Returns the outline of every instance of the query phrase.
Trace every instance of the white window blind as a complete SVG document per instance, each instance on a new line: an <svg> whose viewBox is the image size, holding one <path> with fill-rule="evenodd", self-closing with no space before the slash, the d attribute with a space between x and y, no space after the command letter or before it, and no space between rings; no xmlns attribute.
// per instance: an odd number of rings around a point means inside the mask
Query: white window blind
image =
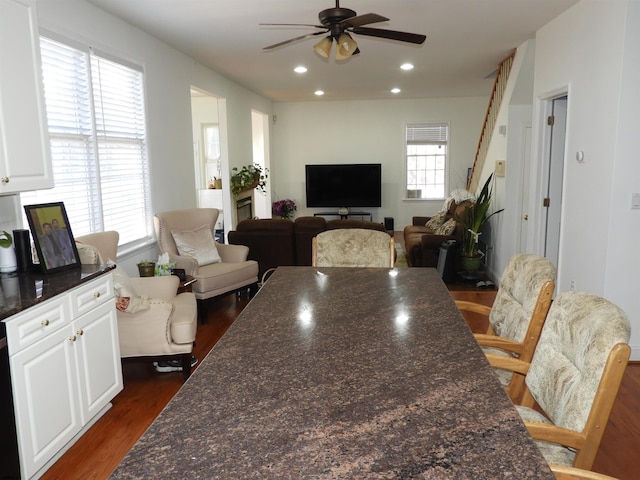
<svg viewBox="0 0 640 480"><path fill-rule="evenodd" d="M406 183L406 198L427 199L443 199L447 190L447 165L449 133L449 125L442 123L435 124L414 124L406 126L405 146L406 150Z"/></svg>
<svg viewBox="0 0 640 480"><path fill-rule="evenodd" d="M73 47L45 37L41 37L41 48L46 108L51 147L55 188L21 194L22 205L63 201L75 236L106 230L118 230L121 245L151 238L151 214L143 82L143 75L141 71L82 48Z"/></svg>

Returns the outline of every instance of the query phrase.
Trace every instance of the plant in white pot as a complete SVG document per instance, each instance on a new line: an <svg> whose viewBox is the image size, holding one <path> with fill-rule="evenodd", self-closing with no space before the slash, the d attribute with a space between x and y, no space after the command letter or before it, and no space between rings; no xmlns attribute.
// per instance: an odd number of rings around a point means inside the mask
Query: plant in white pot
<svg viewBox="0 0 640 480"><path fill-rule="evenodd" d="M464 270L470 273L476 272L479 268L481 261L482 255L479 249L478 241L482 228L491 217L504 210L503 208L488 214L492 198L492 187L491 182L494 174L491 174L486 181L480 193L477 197L474 203L470 206L460 215L456 219L463 226L463 235L460 253L462 258L462 266Z"/></svg>
<svg viewBox="0 0 640 480"><path fill-rule="evenodd" d="M13 245L13 240L11 234L6 231L0 231L0 273L9 273L17 271L17 264L15 252Z"/></svg>

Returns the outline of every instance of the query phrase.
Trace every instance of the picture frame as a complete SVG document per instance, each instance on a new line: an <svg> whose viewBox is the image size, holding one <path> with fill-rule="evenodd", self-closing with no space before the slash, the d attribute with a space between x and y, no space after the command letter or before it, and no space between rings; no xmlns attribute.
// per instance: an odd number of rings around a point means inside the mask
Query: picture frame
<svg viewBox="0 0 640 480"><path fill-rule="evenodd" d="M40 263L40 267L43 273L48 273L80 266L80 260L63 201L43 204L29 205L24 206L31 233Z"/></svg>

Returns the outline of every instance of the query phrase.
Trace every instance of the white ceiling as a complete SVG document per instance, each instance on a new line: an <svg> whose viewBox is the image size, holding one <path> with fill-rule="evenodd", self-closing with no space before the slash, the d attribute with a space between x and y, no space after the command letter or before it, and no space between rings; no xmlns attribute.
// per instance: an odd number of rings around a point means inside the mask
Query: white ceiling
<svg viewBox="0 0 640 480"><path fill-rule="evenodd" d="M534 39L535 31L579 1L577 0L342 0L340 7L355 10L358 14L375 13L388 17L390 21L367 26L428 35L426 42L421 46L354 34L361 51L359 55L338 63L332 57L326 61L313 52L312 46L323 36L317 36L269 51L263 51L263 47L318 30L308 27L260 27L259 23L292 23L319 24L317 12L336 6L333 0L89 0L92 4L129 22L238 83L275 101L294 101L317 100L313 92L319 88L326 92L321 100L376 99L474 96L488 95L493 85L492 73L500 61L527 39ZM405 62L414 63L415 69L407 73L398 67ZM296 65L306 65L308 72L302 75L292 72ZM399 87L403 91L395 96L389 92L392 87Z"/></svg>

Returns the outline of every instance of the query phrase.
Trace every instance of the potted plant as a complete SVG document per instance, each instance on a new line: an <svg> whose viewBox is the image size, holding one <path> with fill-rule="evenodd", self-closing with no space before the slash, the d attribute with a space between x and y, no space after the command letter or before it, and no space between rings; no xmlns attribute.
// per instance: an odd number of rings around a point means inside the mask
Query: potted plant
<svg viewBox="0 0 640 480"><path fill-rule="evenodd" d="M277 201L272 204L272 213L284 219L291 219L296 211L297 207L294 201L290 199L285 199Z"/></svg>
<svg viewBox="0 0 640 480"><path fill-rule="evenodd" d="M478 242L482 227L493 216L505 209L501 209L489 214L489 210L492 198L492 189L491 182L494 174L491 174L486 181L480 193L473 204L467 208L462 214L455 218L463 226L463 235L461 248L462 266L465 271L472 273L479 269L481 258L481 254L478 247Z"/></svg>
<svg viewBox="0 0 640 480"><path fill-rule="evenodd" d="M266 194L266 180L268 176L268 172L263 170L259 164L253 164L251 165L244 166L240 169L237 167L232 168L233 175L231 177L231 190L234 196L235 196L244 191L256 188Z"/></svg>
<svg viewBox="0 0 640 480"><path fill-rule="evenodd" d="M16 256L13 246L13 240L11 234L6 231L0 231L0 272L5 273L15 272L17 268Z"/></svg>

